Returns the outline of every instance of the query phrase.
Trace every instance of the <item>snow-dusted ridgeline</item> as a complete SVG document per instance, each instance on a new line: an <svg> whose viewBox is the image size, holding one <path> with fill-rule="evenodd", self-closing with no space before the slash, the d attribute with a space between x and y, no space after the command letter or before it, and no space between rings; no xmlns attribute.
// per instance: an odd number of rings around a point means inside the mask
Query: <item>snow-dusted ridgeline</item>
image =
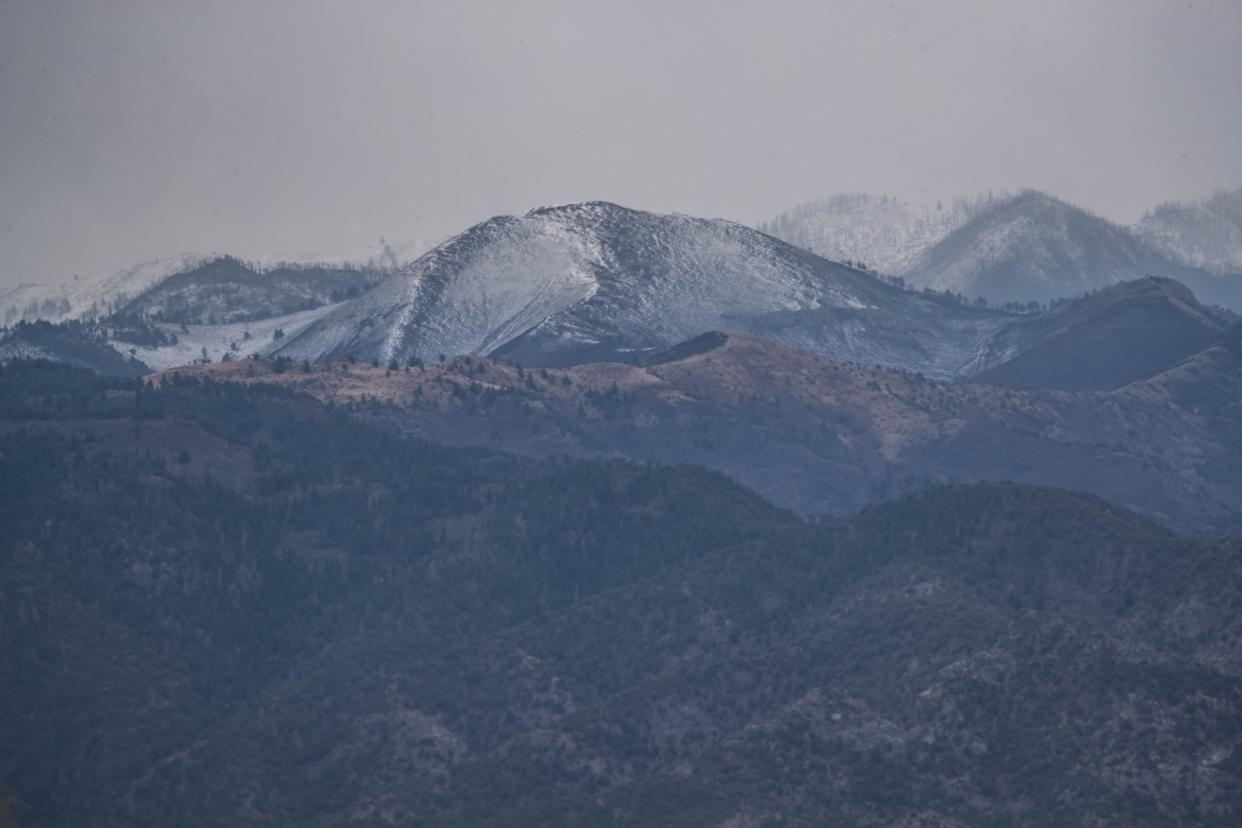
<svg viewBox="0 0 1242 828"><path fill-rule="evenodd" d="M979 345L1005 320L1003 314L904 291L859 270L829 261L732 221L640 212L601 201L537 209L520 216L503 216L481 223L433 250L359 299L336 308L279 347L279 353L300 359L434 359L440 354L497 354L532 364L562 364L593 359L627 359L718 329L743 330L842 358L910 368L941 377L955 376L978 356Z"/></svg>
<svg viewBox="0 0 1242 828"><path fill-rule="evenodd" d="M1149 245L1175 261L1221 274L1242 274L1242 189L1218 192L1209 198L1187 203L1165 203L1151 210L1132 226L1131 230Z"/></svg>

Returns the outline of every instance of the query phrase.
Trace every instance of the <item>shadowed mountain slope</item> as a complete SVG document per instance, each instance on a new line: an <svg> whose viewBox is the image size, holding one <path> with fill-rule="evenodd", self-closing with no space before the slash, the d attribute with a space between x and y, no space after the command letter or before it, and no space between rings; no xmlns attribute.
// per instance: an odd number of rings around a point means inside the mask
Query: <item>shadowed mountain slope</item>
<svg viewBox="0 0 1242 828"><path fill-rule="evenodd" d="M1066 390L1111 389L1154 375L1220 339L1238 317L1200 305L1188 289L1169 279L1146 278L1120 283L1083 298L1058 304L1048 312L1025 318L999 333L992 346L1001 354L1016 354L1011 358L975 376L973 380L1021 388L1058 388Z"/></svg>

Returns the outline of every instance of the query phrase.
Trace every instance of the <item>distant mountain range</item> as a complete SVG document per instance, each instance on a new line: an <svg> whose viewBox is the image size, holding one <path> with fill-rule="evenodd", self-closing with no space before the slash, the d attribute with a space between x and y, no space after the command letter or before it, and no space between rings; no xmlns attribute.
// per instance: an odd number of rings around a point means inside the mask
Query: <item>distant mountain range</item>
<svg viewBox="0 0 1242 828"><path fill-rule="evenodd" d="M916 287L950 291L997 302L1045 302L1147 275L1172 277L1190 286L1203 301L1240 309L1242 303L1242 275L1240 192L1221 194L1208 201L1191 205L1165 205L1128 229L1048 195L1030 190L1015 194L956 200L950 207L918 208L888 198L862 195L840 196L798 207L760 226L764 231L827 256L859 262L887 275L899 277Z"/></svg>
<svg viewBox="0 0 1242 828"><path fill-rule="evenodd" d="M1045 306L1151 275L1178 281L1191 293L1157 289L1163 307L1178 302L1217 325L1228 324L1228 313L1208 306L1242 307L1242 275L1218 273L1172 260L1135 232L1038 192L956 201L929 213L883 198L840 196L791 212L766 227L799 242L795 245L727 220L647 213L604 202L573 204L492 218L406 263L389 245L365 265L259 264L228 257L184 257L147 263L10 312L10 322L27 315L97 319L114 333L113 347L156 368L255 352L313 361L352 359L385 363L459 355L494 356L533 366L562 366L603 361L634 362L709 330L738 330L837 359L916 372L942 381L977 377L1015 358L1072 321L1077 312ZM1149 338L1110 346L1133 351L1137 364L1159 356L1162 346ZM1080 349L1083 383L1098 338L1060 338L1058 347ZM1162 207L1159 216L1178 215L1181 227L1208 207L1192 205L1179 212ZM1227 197L1212 200L1214 214L1226 214ZM9 300L25 302L21 288Z"/></svg>
<svg viewBox="0 0 1242 828"><path fill-rule="evenodd" d="M99 277L74 279L64 284L21 284L0 290L0 324L10 326L19 321L101 318L112 314L172 277L189 274L212 262L227 259L238 261L255 274L278 270L350 270L377 274L390 273L410 263L430 247L430 243L418 241L395 245L384 242L350 254L307 253L271 255L242 260L228 255L188 253L146 261Z"/></svg>
<svg viewBox="0 0 1242 828"><path fill-rule="evenodd" d="M1242 274L1242 190L1220 192L1207 199L1188 203L1166 203L1149 212L1130 229L1153 248L1184 264L1223 274Z"/></svg>
<svg viewBox="0 0 1242 828"><path fill-rule="evenodd" d="M846 193L798 206L758 226L761 231L835 261L848 262L883 274L898 275L909 270L919 255L961 226L993 200L985 195L974 200L958 199L947 205L938 202L934 208L915 206L889 196L875 196L858 193Z"/></svg>
<svg viewBox="0 0 1242 828"><path fill-rule="evenodd" d="M973 376L1010 359L1062 322L1037 322L1038 314L1015 314L930 293L903 289L860 269L836 263L729 221L649 214L602 202L541 209L519 217L500 217L471 228L357 300L333 309L273 350L296 359L435 360L440 355L493 355L529 365L559 366L610 360L630 363L711 329L739 330L839 359L918 372L942 380ZM1061 207L1041 196L1027 194L1004 202L1005 210L960 207L975 216L932 250L938 256L965 236L979 237L1008 216ZM1226 326L1228 313L1203 309L1188 292L1163 287L1156 292ZM1068 211L1072 218L1098 222L1080 211ZM1097 289L1094 282L1084 280L1080 291Z"/></svg>
<svg viewBox="0 0 1242 828"><path fill-rule="evenodd" d="M979 344L1011 320L1008 314L900 289L858 269L830 261L733 222L635 211L603 201L549 208L487 220L442 245L357 300L342 305L284 341L276 352L296 359L435 360L440 355L495 355L534 365L562 365L605 360L633 361L708 330L720 328L743 330L842 358L920 370L943 379L961 375L977 360Z"/></svg>

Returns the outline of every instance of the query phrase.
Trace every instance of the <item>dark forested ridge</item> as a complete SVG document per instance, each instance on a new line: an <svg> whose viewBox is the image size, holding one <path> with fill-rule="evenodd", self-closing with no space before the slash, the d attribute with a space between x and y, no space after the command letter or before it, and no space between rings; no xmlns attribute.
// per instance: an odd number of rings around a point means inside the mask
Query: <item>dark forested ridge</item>
<svg viewBox="0 0 1242 828"><path fill-rule="evenodd" d="M1242 549L1235 540L1187 539L1088 495L1000 483L935 489L833 521L802 521L712 471L621 462L526 459L408 439L286 389L167 376L158 388L38 362L0 366L0 797L16 825L918 825L1235 825L1242 806Z"/></svg>
<svg viewBox="0 0 1242 828"><path fill-rule="evenodd" d="M109 345L106 332L96 324L72 321L55 324L44 321L26 322L22 321L11 329L0 333L0 361L41 359L53 361L79 368L86 368L101 374L114 376L137 377L149 373L150 369L131 355L124 354Z"/></svg>

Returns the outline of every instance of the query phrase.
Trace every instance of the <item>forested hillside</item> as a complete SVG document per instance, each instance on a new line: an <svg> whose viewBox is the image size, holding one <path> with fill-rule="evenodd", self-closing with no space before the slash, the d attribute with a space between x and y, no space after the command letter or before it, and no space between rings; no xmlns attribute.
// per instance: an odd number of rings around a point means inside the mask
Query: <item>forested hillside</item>
<svg viewBox="0 0 1242 828"><path fill-rule="evenodd" d="M832 521L803 521L704 469L602 461L536 460L421 443L281 388L169 377L158 387L37 362L0 367L0 785L16 825L734 825L1235 824L1242 805L1242 622L1236 541L1186 539L1087 495L1004 484L941 488Z"/></svg>

